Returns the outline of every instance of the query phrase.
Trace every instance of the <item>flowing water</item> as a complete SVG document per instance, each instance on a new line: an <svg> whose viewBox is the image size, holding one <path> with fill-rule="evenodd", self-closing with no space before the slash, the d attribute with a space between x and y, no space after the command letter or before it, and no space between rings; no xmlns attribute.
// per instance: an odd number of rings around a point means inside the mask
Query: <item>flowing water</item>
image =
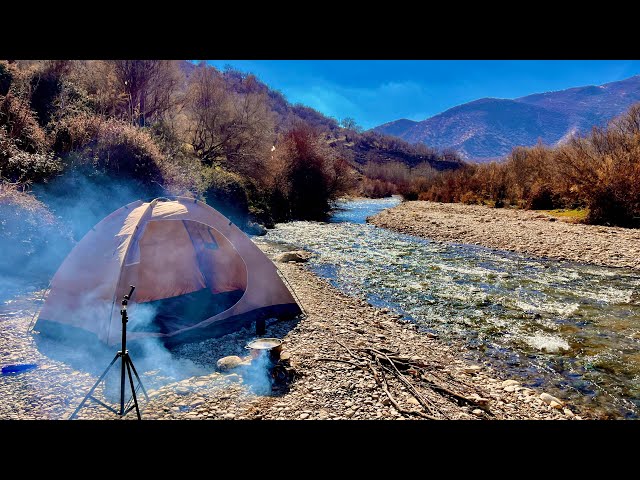
<svg viewBox="0 0 640 480"><path fill-rule="evenodd" d="M400 200L391 198L379 200L352 200L340 202L330 222L297 222L277 225L264 239L292 248L303 248L317 253L309 263L313 270L347 293L364 298L374 305L389 307L420 325L421 330L435 332L444 340L461 347L467 357L479 363L490 363L507 378L520 379L524 384L557 394L571 403L586 405L605 418L638 418L640 414L640 272L529 257L519 254L463 244L448 244L397 233L365 223L366 217L397 204Z"/></svg>

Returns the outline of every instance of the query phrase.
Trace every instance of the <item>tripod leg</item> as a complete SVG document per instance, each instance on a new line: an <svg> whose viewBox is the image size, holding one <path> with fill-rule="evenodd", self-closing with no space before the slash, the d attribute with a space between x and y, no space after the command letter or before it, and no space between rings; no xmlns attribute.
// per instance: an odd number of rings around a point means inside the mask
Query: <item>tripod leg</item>
<svg viewBox="0 0 640 480"><path fill-rule="evenodd" d="M119 415L122 417L126 413L124 412L125 400L125 373L126 375L125 368L126 360L128 353L125 351L123 351L121 367L121 381L120 383L121 387L120 392L120 411Z"/></svg>
<svg viewBox="0 0 640 480"><path fill-rule="evenodd" d="M139 383L140 387L144 394L147 401L149 400L149 399L148 395L133 363L129 355L129 362L134 374L136 378Z"/></svg>
<svg viewBox="0 0 640 480"><path fill-rule="evenodd" d="M132 393L132 395L137 415L139 421L141 420L141 416L137 399L131 370L131 366L132 363L130 359L127 354L127 356L123 357L123 364L126 363L127 370Z"/></svg>
<svg viewBox="0 0 640 480"><path fill-rule="evenodd" d="M118 352L115 356L111 362L98 379L89 391L85 396L79 405L73 413L69 418L70 421L75 418L80 409L81 409L97 387L107 374L108 372L115 363L121 354Z"/></svg>

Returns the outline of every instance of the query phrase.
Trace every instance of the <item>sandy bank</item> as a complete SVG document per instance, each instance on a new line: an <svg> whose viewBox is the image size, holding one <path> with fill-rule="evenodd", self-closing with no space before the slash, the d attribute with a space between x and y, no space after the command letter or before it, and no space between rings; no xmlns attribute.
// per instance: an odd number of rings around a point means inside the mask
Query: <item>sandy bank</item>
<svg viewBox="0 0 640 480"><path fill-rule="evenodd" d="M615 267L640 268L640 230L577 224L560 221L540 212L510 209L497 209L484 206L416 201L410 201L383 212L367 220L372 224L401 232L441 241L482 245L487 247L518 252L530 255Z"/></svg>

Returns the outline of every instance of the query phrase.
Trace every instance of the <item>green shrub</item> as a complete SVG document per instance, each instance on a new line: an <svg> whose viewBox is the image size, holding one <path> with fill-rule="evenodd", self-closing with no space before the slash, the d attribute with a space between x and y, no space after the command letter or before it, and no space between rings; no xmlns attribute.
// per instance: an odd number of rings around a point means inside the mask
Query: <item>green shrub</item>
<svg viewBox="0 0 640 480"><path fill-rule="evenodd" d="M249 212L249 201L245 184L243 178L237 174L224 170L219 167L211 167L206 170L205 175L205 183L206 187L203 193L207 203L212 206L238 225L242 226L246 223Z"/></svg>
<svg viewBox="0 0 640 480"><path fill-rule="evenodd" d="M55 175L61 173L63 169L61 160L50 153L29 153L21 151L17 151L14 155L10 156L5 162L0 163L0 177L4 178L12 182L21 183L43 182Z"/></svg>

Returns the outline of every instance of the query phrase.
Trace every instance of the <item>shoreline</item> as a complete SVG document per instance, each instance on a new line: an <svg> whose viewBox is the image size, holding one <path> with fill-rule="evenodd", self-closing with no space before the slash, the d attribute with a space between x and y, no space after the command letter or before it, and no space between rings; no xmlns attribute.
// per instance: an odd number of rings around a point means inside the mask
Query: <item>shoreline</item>
<svg viewBox="0 0 640 480"><path fill-rule="evenodd" d="M488 364L473 365L463 358L462 351L424 333L392 312L372 306L363 300L346 295L312 272L302 263L287 262L276 264L300 299L308 316L300 321L280 321L267 324L266 336L282 337L298 377L287 390L274 395L257 395L247 386L251 378L242 366L227 372L216 371L216 360L225 355L246 355L245 344L254 335L252 330L236 332L220 338L182 346L178 351L182 360L198 361L205 371L178 381L155 382L159 374L145 370L142 379L150 394L150 402L142 401L144 419L379 419L384 420L421 418L398 411L389 401L371 374L349 365L319 358L351 360L339 341L355 352L362 348L388 349L424 364L436 379L445 379L449 390L480 402L461 403L419 382L414 382L419 391L433 406L437 418L473 420L490 419L577 419L594 417L581 406L555 404L543 391L523 386L516 380L503 378ZM25 332L37 303L33 302L20 315L6 317L1 314L3 334L0 338L0 351L15 353L13 359L0 354L1 363L12 363L8 360L38 363L39 369L7 379L0 386L0 418L68 418L98 375L74 369L67 363L50 358L39 351L32 335ZM419 409L416 401L399 383L392 387L391 378L388 383L401 409L407 411ZM104 409L92 406L81 411L79 418L114 419L118 417ZM272 260L281 252L274 246L258 240L258 245ZM126 419L134 419L135 415L129 414Z"/></svg>
<svg viewBox="0 0 640 480"><path fill-rule="evenodd" d="M368 218L367 222L380 227L437 241L472 244L495 249L506 250L534 256L619 268L640 269L640 230L623 228L570 223L536 211L509 209L497 209L480 205L450 204L422 201L408 201Z"/></svg>

